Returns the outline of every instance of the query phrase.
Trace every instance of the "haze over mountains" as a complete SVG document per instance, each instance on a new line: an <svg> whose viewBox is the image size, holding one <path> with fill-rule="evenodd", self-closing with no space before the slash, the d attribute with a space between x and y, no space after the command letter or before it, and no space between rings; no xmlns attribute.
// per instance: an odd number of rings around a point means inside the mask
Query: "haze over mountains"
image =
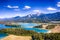
<svg viewBox="0 0 60 40"><path fill-rule="evenodd" d="M18 16L10 18L5 18L0 20L0 22L45 22L56 21L60 21L60 12L57 12L55 13L43 14L44 13L40 14L36 15L38 14L30 14L26 16L22 17Z"/></svg>

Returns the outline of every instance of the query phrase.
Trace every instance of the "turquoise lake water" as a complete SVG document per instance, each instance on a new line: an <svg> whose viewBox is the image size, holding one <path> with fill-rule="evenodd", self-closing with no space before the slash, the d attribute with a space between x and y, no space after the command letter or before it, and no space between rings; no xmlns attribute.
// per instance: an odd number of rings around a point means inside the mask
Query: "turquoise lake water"
<svg viewBox="0 0 60 40"><path fill-rule="evenodd" d="M38 26L40 24L32 23L19 23L22 27L23 28L33 28L34 26Z"/></svg>
<svg viewBox="0 0 60 40"><path fill-rule="evenodd" d="M8 36L8 34L4 33L0 33L0 39L4 38L4 37Z"/></svg>
<svg viewBox="0 0 60 40"><path fill-rule="evenodd" d="M44 29L40 29L40 28L33 28L34 26L38 26L39 24L36 24L36 23L19 23L23 29L24 28L25 30L32 30L39 33L47 33L49 31ZM9 26L5 26L4 24L0 24L0 31L1 29L5 29L5 28L12 28L12 27ZM3 33L0 33L0 38L3 38L8 35L5 33L3 34ZM13 28L15 28L13 27Z"/></svg>
<svg viewBox="0 0 60 40"><path fill-rule="evenodd" d="M32 30L39 33L47 33L48 31L48 30L37 28L23 28L26 30Z"/></svg>

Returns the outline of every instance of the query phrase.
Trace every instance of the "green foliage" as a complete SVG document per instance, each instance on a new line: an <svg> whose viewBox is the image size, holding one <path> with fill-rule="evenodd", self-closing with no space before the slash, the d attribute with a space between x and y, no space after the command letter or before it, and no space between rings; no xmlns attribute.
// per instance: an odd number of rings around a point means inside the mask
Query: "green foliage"
<svg viewBox="0 0 60 40"><path fill-rule="evenodd" d="M49 25L45 28L48 29L52 29L57 25Z"/></svg>
<svg viewBox="0 0 60 40"><path fill-rule="evenodd" d="M21 25L5 25L5 26L16 27L21 27Z"/></svg>
<svg viewBox="0 0 60 40"><path fill-rule="evenodd" d="M43 39L42 34L35 34L33 35L32 36L32 40L44 40L44 37Z"/></svg>
<svg viewBox="0 0 60 40"><path fill-rule="evenodd" d="M33 31L29 31L19 28L11 28L9 29L10 28L6 29L0 30L0 32L8 33L9 34L20 35L32 35L37 33Z"/></svg>
<svg viewBox="0 0 60 40"><path fill-rule="evenodd" d="M44 40L60 40L60 33L52 33L48 34L45 34L44 36Z"/></svg>
<svg viewBox="0 0 60 40"><path fill-rule="evenodd" d="M37 26L34 26L34 28L43 28L43 26L41 25Z"/></svg>
<svg viewBox="0 0 60 40"><path fill-rule="evenodd" d="M9 28L11 29L7 28L9 29L4 29L0 30L0 33L4 33L16 35L27 36L31 36L32 38L32 40L60 40L60 33L43 33L45 34L41 33L37 33L33 31L29 31L19 28Z"/></svg>

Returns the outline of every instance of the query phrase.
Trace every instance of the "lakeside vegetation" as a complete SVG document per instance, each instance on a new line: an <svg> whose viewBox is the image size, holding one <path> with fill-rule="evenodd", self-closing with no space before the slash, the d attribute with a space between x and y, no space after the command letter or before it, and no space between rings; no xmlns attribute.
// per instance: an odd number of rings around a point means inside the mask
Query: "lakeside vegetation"
<svg viewBox="0 0 60 40"><path fill-rule="evenodd" d="M52 25L47 25L45 28L45 29L52 29L56 27L58 25L56 25L50 24ZM44 28L43 26L44 25L39 25L37 26L32 27L34 28Z"/></svg>
<svg viewBox="0 0 60 40"><path fill-rule="evenodd" d="M43 28L43 26L41 25L37 25L39 26L35 26L32 28Z"/></svg>
<svg viewBox="0 0 60 40"><path fill-rule="evenodd" d="M0 33L5 33L9 35L10 34L20 36L31 36L32 40L60 40L60 33L38 33L34 31L28 30L23 30L25 29L21 28L21 25L12 24L11 26L11 24L9 25L6 24L5 26L9 27L7 26L14 27L16 28L8 28L0 30ZM47 29L51 29L55 28L56 25L49 25L45 28ZM39 26L35 26L32 28L43 28L43 25L37 25ZM20 27L20 28L19 29L19 27Z"/></svg>
<svg viewBox="0 0 60 40"><path fill-rule="evenodd" d="M16 27L21 27L21 25L17 25L15 24L9 25L5 24L5 26L15 27L18 28Z"/></svg>
<svg viewBox="0 0 60 40"><path fill-rule="evenodd" d="M33 31L29 31L19 28L7 28L9 29L4 29L0 30L0 33L5 33L14 35L23 36L31 36L32 38L32 40L60 40L60 33L37 33Z"/></svg>
<svg viewBox="0 0 60 40"><path fill-rule="evenodd" d="M45 28L48 29L52 29L56 27L58 25L49 25Z"/></svg>
<svg viewBox="0 0 60 40"><path fill-rule="evenodd" d="M7 33L8 34L19 35L24 35L22 36L27 35L32 35L37 33L33 31L30 31L19 28L6 28L8 29L4 29L0 30L0 32Z"/></svg>

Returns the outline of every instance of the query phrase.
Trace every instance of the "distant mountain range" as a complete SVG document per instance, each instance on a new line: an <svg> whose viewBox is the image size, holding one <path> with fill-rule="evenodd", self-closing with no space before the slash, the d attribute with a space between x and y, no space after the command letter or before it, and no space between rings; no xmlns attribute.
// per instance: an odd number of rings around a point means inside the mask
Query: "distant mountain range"
<svg viewBox="0 0 60 40"><path fill-rule="evenodd" d="M30 14L26 16L22 17L18 16L10 18L0 19L0 22L45 22L56 21L60 21L60 12L57 12L55 13L43 14L44 13L38 14Z"/></svg>

